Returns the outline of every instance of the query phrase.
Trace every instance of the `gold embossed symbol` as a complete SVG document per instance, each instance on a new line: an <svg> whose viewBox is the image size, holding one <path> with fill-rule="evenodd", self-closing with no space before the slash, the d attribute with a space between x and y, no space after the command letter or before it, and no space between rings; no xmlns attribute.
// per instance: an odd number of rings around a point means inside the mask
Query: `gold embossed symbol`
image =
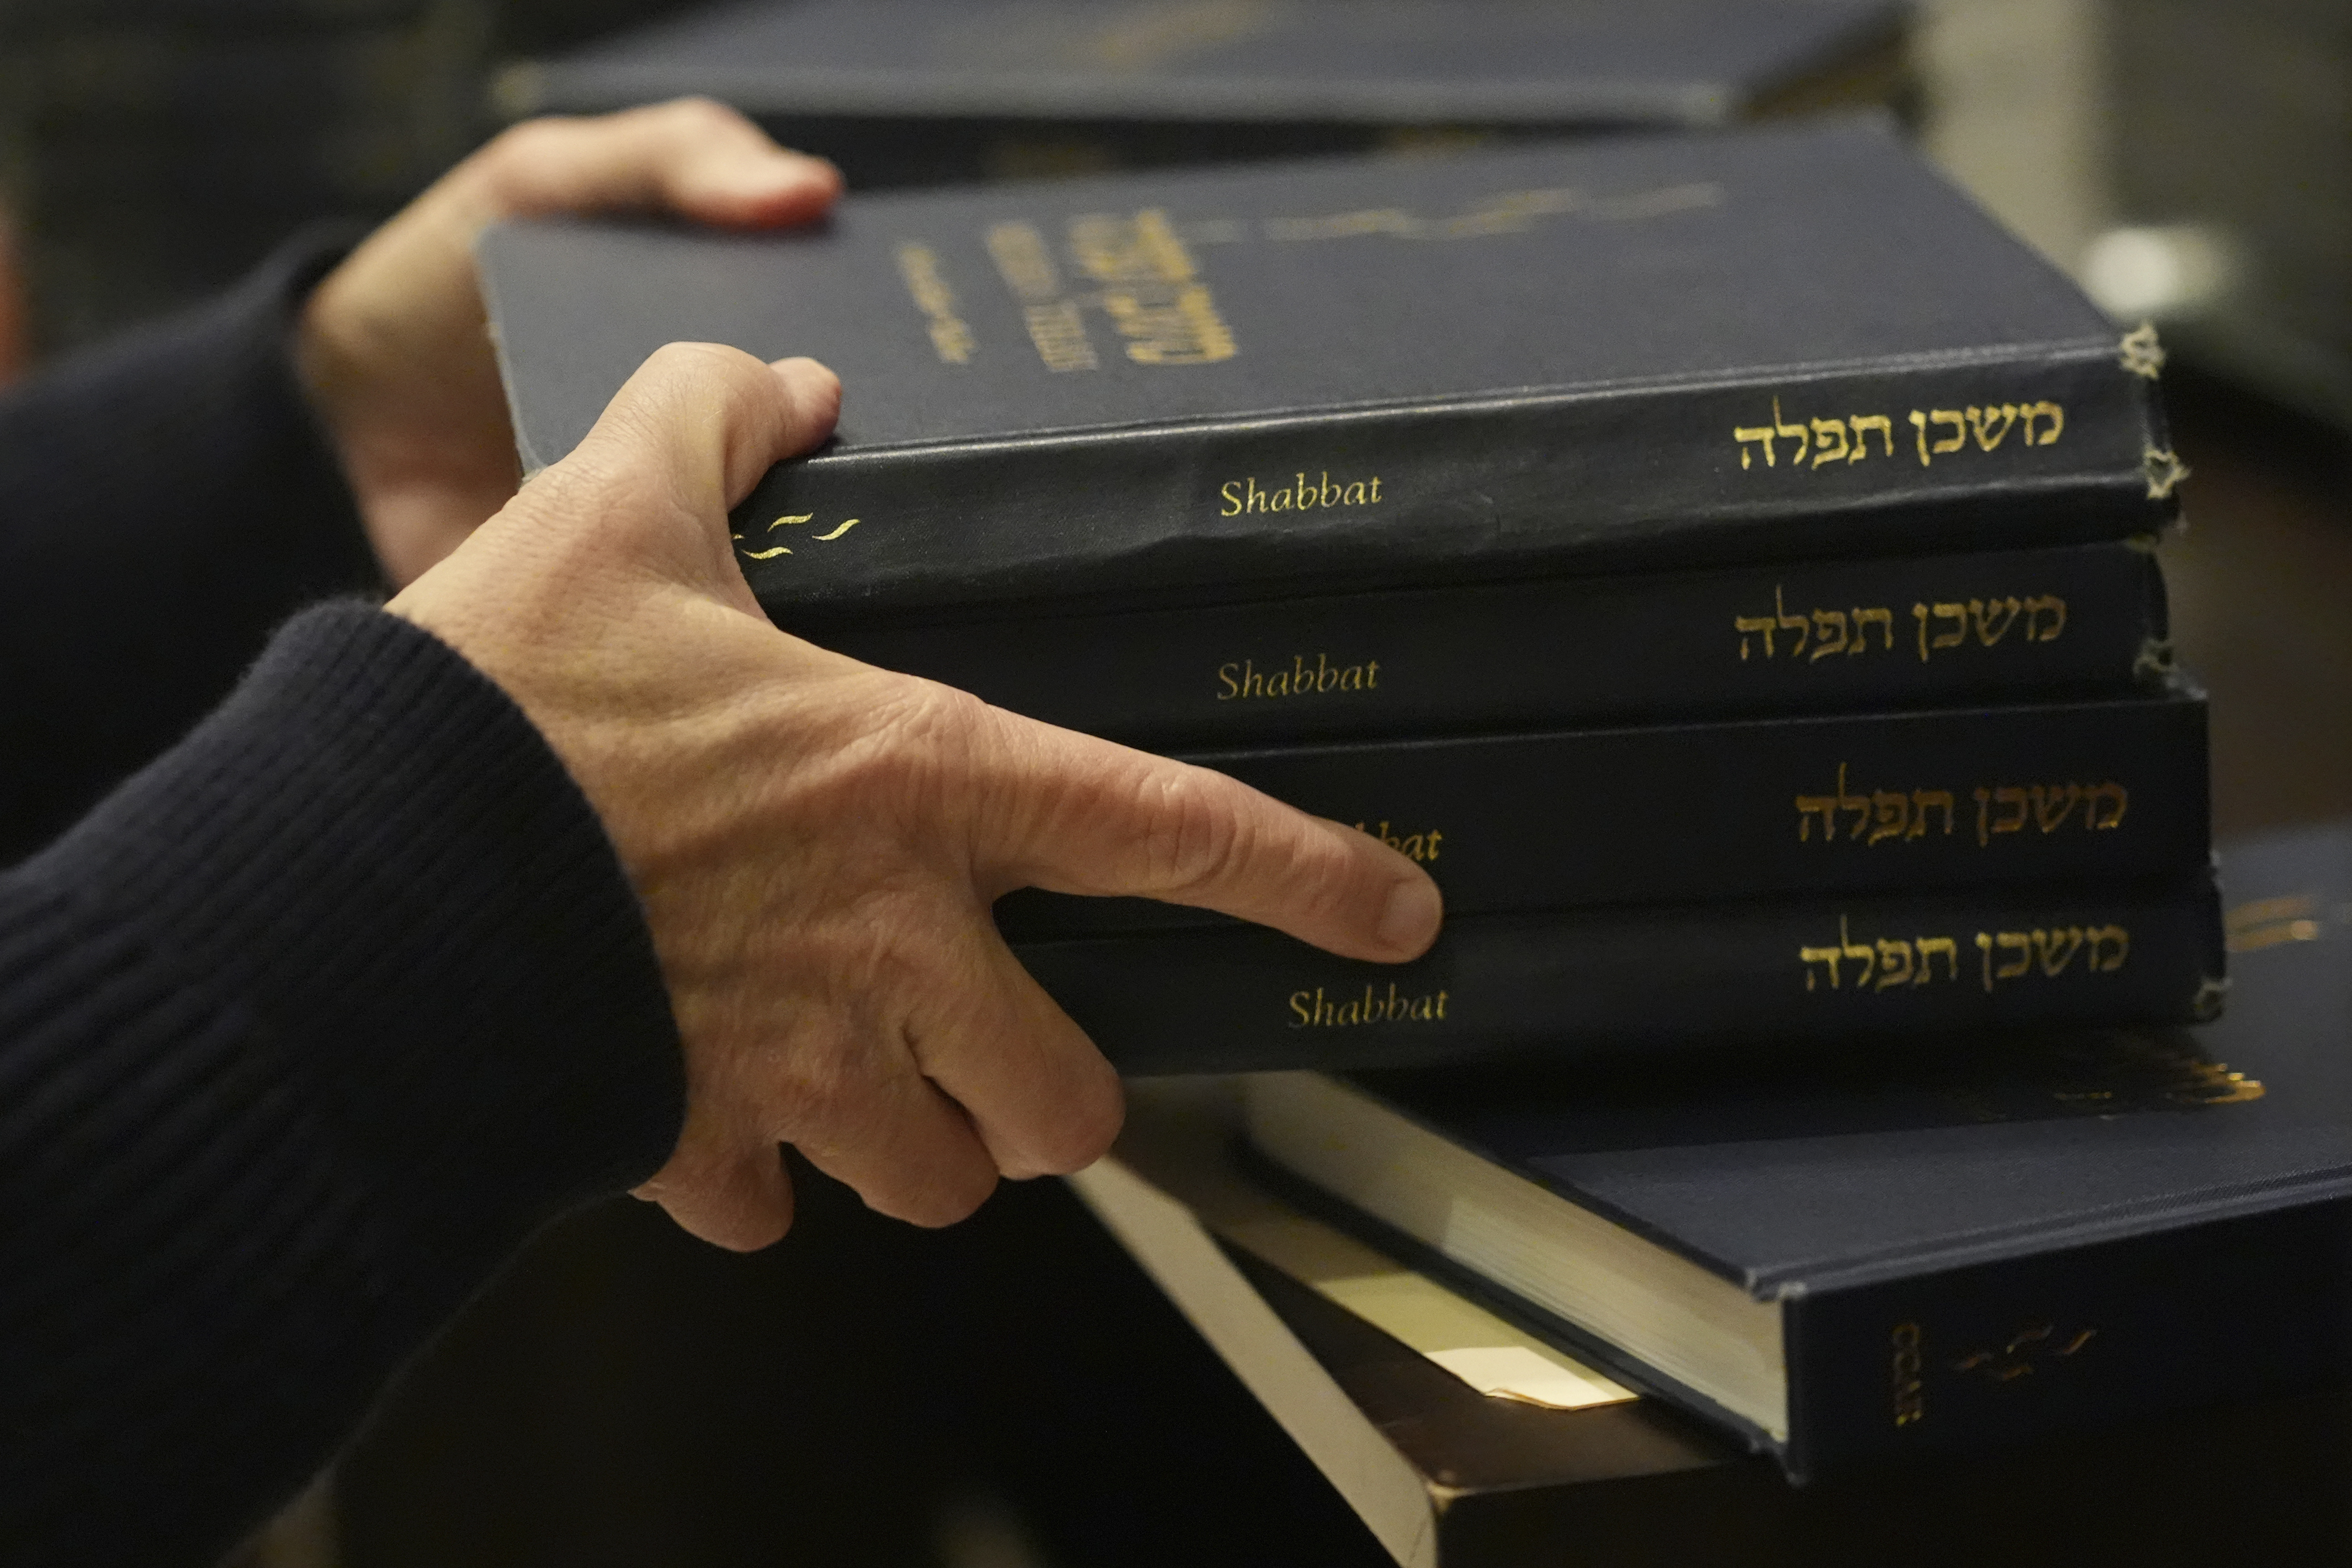
<svg viewBox="0 0 2352 1568"><path fill-rule="evenodd" d="M761 550L743 549L740 552L747 560L764 561L793 553L791 547L780 544ZM815 514L790 514L781 516L768 525L767 531L772 533L778 528L805 525L815 521ZM852 517L825 532L813 536L815 542L829 542L838 540L857 525L861 520ZM730 536L740 545L746 536L737 533Z"/></svg>
<svg viewBox="0 0 2352 1568"><path fill-rule="evenodd" d="M1998 1349L1979 1349L1951 1363L1957 1373L1980 1376L1995 1384L2009 1384L2032 1373L2038 1365L2046 1366L2071 1358L2084 1351L2098 1334L2095 1327L2063 1331L2047 1321L2023 1324Z"/></svg>
<svg viewBox="0 0 2352 1568"><path fill-rule="evenodd" d="M2168 500L2179 484L2189 475L2190 470L2172 450L2149 447L2143 451L2143 468L2147 482L2147 495L2149 500Z"/></svg>
<svg viewBox="0 0 2352 1568"><path fill-rule="evenodd" d="M2118 344L2119 363L2126 372L2153 380L2158 378L2166 361L2166 354L2159 342L2155 326L2149 322L2143 322L2140 326L2125 335Z"/></svg>

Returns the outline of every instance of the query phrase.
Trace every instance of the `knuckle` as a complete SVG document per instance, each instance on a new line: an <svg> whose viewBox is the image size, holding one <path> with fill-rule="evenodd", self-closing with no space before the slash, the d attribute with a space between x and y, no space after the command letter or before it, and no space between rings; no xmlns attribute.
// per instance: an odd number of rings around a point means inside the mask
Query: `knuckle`
<svg viewBox="0 0 2352 1568"><path fill-rule="evenodd" d="M1093 1081L1071 1097L1066 1108L1034 1138L1028 1152L1044 1174L1068 1174L1094 1164L1112 1147L1123 1124L1124 1104L1114 1078L1106 1071L1093 1076Z"/></svg>
<svg viewBox="0 0 2352 1568"><path fill-rule="evenodd" d="M498 174L506 175L540 166L565 154L575 138L580 122L572 117L546 116L524 121L502 131L484 147L481 155L484 165Z"/></svg>
<svg viewBox="0 0 2352 1568"><path fill-rule="evenodd" d="M717 343L680 341L667 343L655 350L645 362L647 368L665 376L722 377L733 382L747 383L758 363L742 352Z"/></svg>
<svg viewBox="0 0 2352 1568"><path fill-rule="evenodd" d="M746 123L736 111L709 96L693 94L671 100L656 107L656 112L675 128L691 134L709 134L734 129Z"/></svg>
<svg viewBox="0 0 2352 1568"><path fill-rule="evenodd" d="M867 1195L867 1205L898 1219L926 1228L942 1228L971 1217L992 1194L997 1184L996 1173L983 1163L964 1161L954 1173L941 1172L917 1190L879 1201Z"/></svg>
<svg viewBox="0 0 2352 1568"><path fill-rule="evenodd" d="M947 781L968 773L972 739L987 722L988 706L969 693L931 681L893 675L881 677L864 692L859 732L835 752L836 789L866 810L887 802L919 816L929 807L950 803Z"/></svg>
<svg viewBox="0 0 2352 1568"><path fill-rule="evenodd" d="M1169 892L1192 891L1226 879L1251 856L1255 840L1255 826L1233 808L1230 795L1215 776L1190 768L1154 775L1143 784L1152 879L1157 886Z"/></svg>

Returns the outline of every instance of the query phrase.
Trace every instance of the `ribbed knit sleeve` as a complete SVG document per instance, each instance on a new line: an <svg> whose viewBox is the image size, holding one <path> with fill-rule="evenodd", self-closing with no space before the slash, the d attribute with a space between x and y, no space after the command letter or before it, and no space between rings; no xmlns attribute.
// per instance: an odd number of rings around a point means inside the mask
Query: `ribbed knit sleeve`
<svg viewBox="0 0 2352 1568"><path fill-rule="evenodd" d="M74 358L0 395L0 865L47 842L110 786L171 743L226 695L281 620L319 597L375 588L379 576L345 482L297 384L288 347L296 309L336 253L323 245L294 247L220 300Z"/></svg>
<svg viewBox="0 0 2352 1568"><path fill-rule="evenodd" d="M642 915L593 812L528 720L488 681L432 637L379 610L336 604L295 619L226 704L51 847L0 879L0 1560L12 1564L208 1564L323 1463L386 1376L538 1226L579 1201L635 1184L656 1168L676 1139L684 1096L677 1036Z"/></svg>

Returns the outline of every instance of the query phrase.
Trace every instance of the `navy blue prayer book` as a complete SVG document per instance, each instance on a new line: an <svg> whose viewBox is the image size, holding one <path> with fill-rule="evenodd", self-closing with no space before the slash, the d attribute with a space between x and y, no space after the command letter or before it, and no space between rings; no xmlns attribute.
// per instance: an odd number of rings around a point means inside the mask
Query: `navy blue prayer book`
<svg viewBox="0 0 2352 1568"><path fill-rule="evenodd" d="M1875 121L1806 128L1530 147L1429 160L1360 159L855 197L824 227L751 237L619 222L512 223L488 232L479 253L525 470L562 458L648 353L681 338L824 359L844 376L847 402L833 442L770 473L733 519L746 575L771 616L802 634L942 611L1130 608L1648 568L1979 551L2124 539L2164 523L2179 471L2162 430L2153 334L2118 332L2053 268L2011 238Z"/></svg>
<svg viewBox="0 0 2352 1568"><path fill-rule="evenodd" d="M1963 1042L1888 1037L1865 1049L1587 1061L1545 1074L1277 1075L1255 1081L1249 1134L1259 1155L1386 1243L1450 1274L1506 1312L1574 1346L1621 1377L1726 1424L1801 1477L1862 1461L1963 1447L2259 1394L2339 1384L2352 1346L2352 827L2277 837L2224 855L2234 990L2225 1020L2192 1032L1996 1036Z"/></svg>

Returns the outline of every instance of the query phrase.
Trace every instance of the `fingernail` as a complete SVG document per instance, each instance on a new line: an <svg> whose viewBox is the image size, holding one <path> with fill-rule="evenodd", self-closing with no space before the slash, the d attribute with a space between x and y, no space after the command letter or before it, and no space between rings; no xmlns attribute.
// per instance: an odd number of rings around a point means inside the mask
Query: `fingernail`
<svg viewBox="0 0 2352 1568"><path fill-rule="evenodd" d="M1383 944L1401 952L1418 954L1433 941L1443 918L1443 898L1434 885L1423 878L1399 883L1390 894L1378 928L1378 936Z"/></svg>

